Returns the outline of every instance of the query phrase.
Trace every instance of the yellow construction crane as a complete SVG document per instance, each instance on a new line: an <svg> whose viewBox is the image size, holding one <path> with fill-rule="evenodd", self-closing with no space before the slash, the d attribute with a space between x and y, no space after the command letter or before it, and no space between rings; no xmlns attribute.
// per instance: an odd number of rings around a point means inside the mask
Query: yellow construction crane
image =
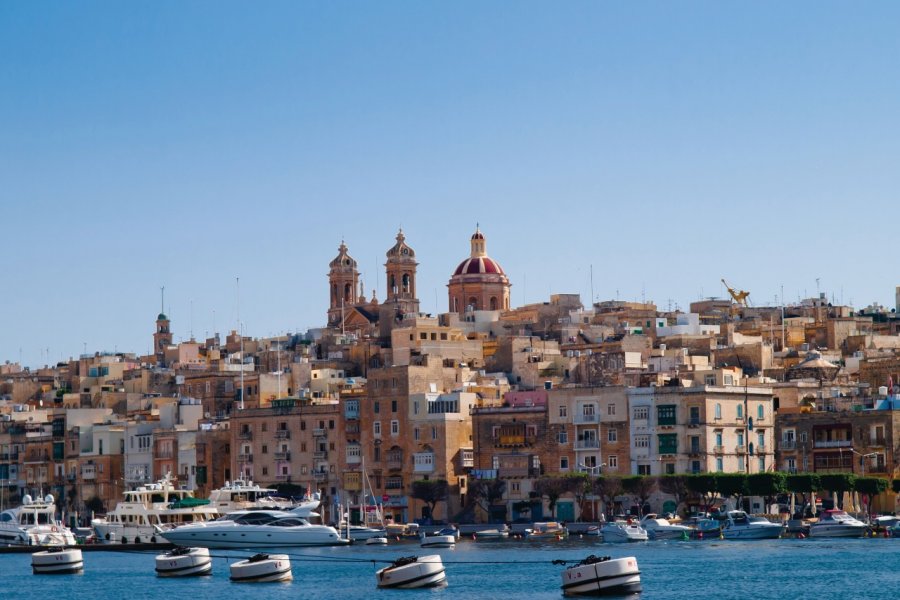
<svg viewBox="0 0 900 600"><path fill-rule="evenodd" d="M748 307L749 303L748 298L751 292L743 290L737 291L728 284L724 279L720 279L727 289L733 300L736 304L741 306Z"/></svg>

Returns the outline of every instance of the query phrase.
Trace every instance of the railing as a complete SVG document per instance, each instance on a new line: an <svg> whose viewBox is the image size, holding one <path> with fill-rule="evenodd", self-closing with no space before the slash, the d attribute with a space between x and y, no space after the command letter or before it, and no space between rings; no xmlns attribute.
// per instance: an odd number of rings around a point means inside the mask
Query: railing
<svg viewBox="0 0 900 600"><path fill-rule="evenodd" d="M796 450L796 440L782 440L780 443L780 450Z"/></svg>
<svg viewBox="0 0 900 600"><path fill-rule="evenodd" d="M317 459L323 459L327 457L327 451L317 451L313 453L314 458Z"/></svg>
<svg viewBox="0 0 900 600"><path fill-rule="evenodd" d="M326 472L318 472L318 471L313 473L314 480L317 481L326 481L328 477L328 473Z"/></svg>
<svg viewBox="0 0 900 600"><path fill-rule="evenodd" d="M345 410L345 411L344 415L345 419L358 419L359 417L359 410Z"/></svg>
<svg viewBox="0 0 900 600"><path fill-rule="evenodd" d="M534 469L529 467L509 467L505 468L501 467L498 471L498 476L500 479L511 478L521 478L537 476L538 469Z"/></svg>
<svg viewBox="0 0 900 600"><path fill-rule="evenodd" d="M278 481L287 481L289 480L291 476L287 474L277 474L275 478Z"/></svg>
<svg viewBox="0 0 900 600"><path fill-rule="evenodd" d="M743 445L737 445L735 448L735 453L738 454L746 454L747 450L747 447Z"/></svg>
<svg viewBox="0 0 900 600"><path fill-rule="evenodd" d="M349 464L357 464L361 463L361 456L357 454L358 455L348 455L346 458L346 462Z"/></svg>
<svg viewBox="0 0 900 600"><path fill-rule="evenodd" d="M698 446L691 446L689 450L689 454L693 456L695 456L701 454L701 448Z"/></svg>
<svg viewBox="0 0 900 600"><path fill-rule="evenodd" d="M825 441L815 440L814 443L814 448L837 448L852 447L852 440L835 440Z"/></svg>
<svg viewBox="0 0 900 600"><path fill-rule="evenodd" d="M599 418L598 414L577 414L577 412L574 416L574 424L594 424L599 422Z"/></svg>
<svg viewBox="0 0 900 600"><path fill-rule="evenodd" d="M275 460L280 460L289 461L291 455L290 451L286 451L284 452L278 452L274 453L274 456Z"/></svg>
<svg viewBox="0 0 900 600"><path fill-rule="evenodd" d="M253 455L251 454L239 454L237 457L237 461L240 463L252 463L253 461Z"/></svg>
<svg viewBox="0 0 900 600"><path fill-rule="evenodd" d="M593 439L587 440L579 440L575 441L575 449L578 450L599 449L600 445L599 440Z"/></svg>
<svg viewBox="0 0 900 600"><path fill-rule="evenodd" d="M695 428L700 426L701 424L700 420L692 418L693 419L690 419L687 425L690 428Z"/></svg>
<svg viewBox="0 0 900 600"><path fill-rule="evenodd" d="M659 446L659 455L673 455L677 454L677 446Z"/></svg>
<svg viewBox="0 0 900 600"><path fill-rule="evenodd" d="M327 430L323 428L317 428L312 430L313 437L326 437L327 435Z"/></svg>
<svg viewBox="0 0 900 600"><path fill-rule="evenodd" d="M724 446L720 445L716 445L713 449L714 453L719 454L723 454L724 452Z"/></svg>
<svg viewBox="0 0 900 600"><path fill-rule="evenodd" d="M238 437L238 439L245 440L251 440L253 436L252 435L252 431L246 430L248 431L243 431L239 432Z"/></svg>
<svg viewBox="0 0 900 600"><path fill-rule="evenodd" d="M275 433L275 438L278 439L289 439L291 438L291 434L290 430L277 430Z"/></svg>
<svg viewBox="0 0 900 600"><path fill-rule="evenodd" d="M886 444L886 439L883 437L872 437L870 440L870 445L873 446L885 446Z"/></svg>
<svg viewBox="0 0 900 600"><path fill-rule="evenodd" d="M347 423L345 426L345 433L357 434L360 432L360 428L359 423Z"/></svg>
<svg viewBox="0 0 900 600"><path fill-rule="evenodd" d="M388 458L386 461L386 468L391 469L402 469L403 465L403 461L402 458Z"/></svg>

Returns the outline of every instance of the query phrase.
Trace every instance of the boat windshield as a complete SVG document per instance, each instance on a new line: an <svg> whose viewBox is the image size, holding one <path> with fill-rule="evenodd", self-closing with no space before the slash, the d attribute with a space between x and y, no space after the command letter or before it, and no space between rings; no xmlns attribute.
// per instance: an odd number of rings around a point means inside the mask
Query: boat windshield
<svg viewBox="0 0 900 600"><path fill-rule="evenodd" d="M310 524L303 519L291 517L289 518L284 518L273 521L267 524L274 527L290 527L305 526Z"/></svg>
<svg viewBox="0 0 900 600"><path fill-rule="evenodd" d="M236 523L241 524L260 525L269 523L275 520L277 518L268 513L260 512L251 512L237 517L232 520Z"/></svg>
<svg viewBox="0 0 900 600"><path fill-rule="evenodd" d="M767 518L761 517L749 517L749 522L752 523L763 523L768 524L771 522L766 519Z"/></svg>

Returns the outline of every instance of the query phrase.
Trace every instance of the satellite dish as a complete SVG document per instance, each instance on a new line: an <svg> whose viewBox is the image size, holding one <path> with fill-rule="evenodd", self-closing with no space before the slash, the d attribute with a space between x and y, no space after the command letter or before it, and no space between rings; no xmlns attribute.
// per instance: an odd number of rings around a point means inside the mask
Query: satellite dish
<svg viewBox="0 0 900 600"><path fill-rule="evenodd" d="M23 504L28 505L26 504L31 504L33 500L31 495L26 494L22 499Z"/></svg>
<svg viewBox="0 0 900 600"><path fill-rule="evenodd" d="M44 497L44 501L48 504L50 504L54 503L55 498L52 494L48 494Z"/></svg>

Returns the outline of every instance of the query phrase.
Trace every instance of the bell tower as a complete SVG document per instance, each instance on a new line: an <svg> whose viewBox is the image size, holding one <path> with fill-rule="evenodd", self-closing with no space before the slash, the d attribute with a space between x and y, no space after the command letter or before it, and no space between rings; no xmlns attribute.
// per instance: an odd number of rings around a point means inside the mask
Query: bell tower
<svg viewBox="0 0 900 600"><path fill-rule="evenodd" d="M157 364L164 365L165 359L165 349L172 344L173 336L170 327L170 322L167 316L164 312L164 285L161 289L161 309L156 321L156 328L153 337L153 352L157 359Z"/></svg>
<svg viewBox="0 0 900 600"><path fill-rule="evenodd" d="M419 302L416 292L416 273L418 264L415 257L415 252L406 242L401 228L396 237L396 242L386 253L387 260L385 264L387 289L386 298L379 308L379 324L382 336L389 336L391 329L408 315L417 315L419 311Z"/></svg>
<svg viewBox="0 0 900 600"><path fill-rule="evenodd" d="M332 326L341 324L343 312L358 303L359 276L356 260L349 255L347 247L342 240L339 249L339 253L330 263L329 281L330 297L330 306L328 312L328 324Z"/></svg>

